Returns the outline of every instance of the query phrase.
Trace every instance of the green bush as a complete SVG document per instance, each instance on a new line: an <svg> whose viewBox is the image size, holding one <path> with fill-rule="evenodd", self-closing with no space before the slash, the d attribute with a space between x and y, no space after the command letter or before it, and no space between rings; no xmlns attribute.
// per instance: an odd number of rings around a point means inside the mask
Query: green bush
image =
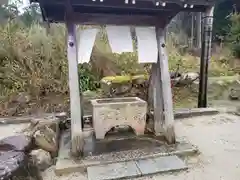
<svg viewBox="0 0 240 180"><path fill-rule="evenodd" d="M89 65L85 65L79 64L78 67L80 86L79 87L81 92L83 92L89 90L96 90L98 86L97 80L95 76L93 74L91 70L91 67Z"/></svg>
<svg viewBox="0 0 240 180"><path fill-rule="evenodd" d="M227 39L229 43L232 50L234 56L238 58L240 58L240 14L236 13L232 15L230 19L231 20L231 24L229 34Z"/></svg>

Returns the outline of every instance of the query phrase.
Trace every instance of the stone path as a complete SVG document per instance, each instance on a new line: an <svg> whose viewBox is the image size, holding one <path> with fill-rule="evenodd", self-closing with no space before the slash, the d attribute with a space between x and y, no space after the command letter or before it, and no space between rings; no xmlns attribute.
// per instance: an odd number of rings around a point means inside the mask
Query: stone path
<svg viewBox="0 0 240 180"><path fill-rule="evenodd" d="M110 167L116 163L129 162L129 161L133 162L142 166L143 162L148 164L152 161L160 162L157 157L169 156L169 161L174 160L175 155L180 156L184 156L189 155L196 154L197 148L191 144L184 142L180 142L176 145L172 146L163 145L161 141L147 137L131 138L127 139L111 140L103 142L96 142L94 146L92 143L91 137L85 137L86 143L84 147L85 150L93 153L87 153L83 159L79 160L74 159L70 154L70 141L71 135L69 131L62 133L60 143L60 147L55 167L55 171L56 175L65 175L70 173L86 171L88 167L95 166L102 167L102 165L108 165L105 167ZM169 168L169 164L165 163L164 158L160 158L162 163L165 164L165 168ZM107 150L109 149L113 150L110 152ZM148 161L142 161L140 161L144 159ZM92 144L94 148L92 150ZM180 162L177 159L176 162ZM97 150L97 153L94 151ZM172 159L170 156L173 156Z"/></svg>
<svg viewBox="0 0 240 180"><path fill-rule="evenodd" d="M166 156L162 157L159 157L147 159L117 163L88 167L87 170L88 175L87 175L89 180L111 180L124 178L128 178L153 174L163 172L175 171L180 170L186 169L187 167L183 161L176 156Z"/></svg>

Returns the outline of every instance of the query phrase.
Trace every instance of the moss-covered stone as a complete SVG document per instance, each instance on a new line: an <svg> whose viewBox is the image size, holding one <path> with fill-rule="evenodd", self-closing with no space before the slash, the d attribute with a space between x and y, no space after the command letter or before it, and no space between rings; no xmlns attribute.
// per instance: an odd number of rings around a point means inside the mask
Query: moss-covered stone
<svg viewBox="0 0 240 180"><path fill-rule="evenodd" d="M108 76L101 79L101 82L105 83L109 82L110 83L118 83L122 84L120 83L132 82L134 80L141 79L148 80L149 76L150 75L146 75L142 74L140 75L136 75L132 76L130 75L114 76Z"/></svg>
<svg viewBox="0 0 240 180"><path fill-rule="evenodd" d="M149 75L143 74L138 75L131 76L131 75L116 76L112 76L104 77L101 81L101 87L105 93L112 97L121 95L126 96L130 95L133 96L135 95L139 97L139 94L144 94L142 97L145 97L145 92L146 94L145 89L147 89L147 85L146 87L145 84L148 84Z"/></svg>

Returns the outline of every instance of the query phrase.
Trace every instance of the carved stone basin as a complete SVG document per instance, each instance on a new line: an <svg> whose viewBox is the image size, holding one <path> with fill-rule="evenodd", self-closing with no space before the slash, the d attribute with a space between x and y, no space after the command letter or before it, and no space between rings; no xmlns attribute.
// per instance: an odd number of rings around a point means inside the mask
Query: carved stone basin
<svg viewBox="0 0 240 180"><path fill-rule="evenodd" d="M147 103L143 100L137 97L129 97L125 98L114 98L100 99L96 99L91 101L93 108L93 127L95 132L96 138L97 139L104 139L106 133L112 128L118 126L129 126L133 129L137 136L138 135L143 135L144 133L146 122Z"/></svg>

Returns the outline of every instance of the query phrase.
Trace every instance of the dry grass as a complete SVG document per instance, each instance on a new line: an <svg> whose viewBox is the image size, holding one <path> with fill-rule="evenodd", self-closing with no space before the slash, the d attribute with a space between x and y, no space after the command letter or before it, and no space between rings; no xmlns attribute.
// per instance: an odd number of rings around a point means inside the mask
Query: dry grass
<svg viewBox="0 0 240 180"><path fill-rule="evenodd" d="M5 97L22 92L26 92L33 96L36 99L53 93L66 95L68 92L68 68L67 64L65 26L60 24L55 24L51 26L50 34L47 34L44 28L36 24L32 24L31 28L27 28L15 23L11 22L6 25L0 27L0 97L5 99ZM90 72L97 80L103 76L107 75L122 74L140 74L148 72L149 68L149 65L144 66L137 63L137 53L127 53L119 55L110 53L106 36L103 32L98 38L91 59L91 64L87 67ZM197 58L188 54L180 55L178 50L173 45L169 45L169 59L170 69L174 71L180 63L180 72L196 71L195 72L199 71L199 58ZM210 76L231 75L236 73L231 67L229 61L231 57L228 52L222 51L212 57L210 64ZM86 82L90 81L89 78L83 79L90 76L89 71L80 71L85 74L81 74L81 79ZM92 86L92 83L85 83L86 86ZM87 89L88 87L83 88Z"/></svg>
<svg viewBox="0 0 240 180"><path fill-rule="evenodd" d="M22 91L31 93L33 95L40 95L43 91L58 92L63 92L67 91L67 65L65 49L65 34L62 26L54 27L55 32L53 36L47 36L45 29L37 25L34 25L29 29L18 27L14 24L8 24L8 26L1 27L0 32L1 43L0 54L1 65L0 72L0 83L1 85L0 90L3 95L10 94L16 92Z"/></svg>

